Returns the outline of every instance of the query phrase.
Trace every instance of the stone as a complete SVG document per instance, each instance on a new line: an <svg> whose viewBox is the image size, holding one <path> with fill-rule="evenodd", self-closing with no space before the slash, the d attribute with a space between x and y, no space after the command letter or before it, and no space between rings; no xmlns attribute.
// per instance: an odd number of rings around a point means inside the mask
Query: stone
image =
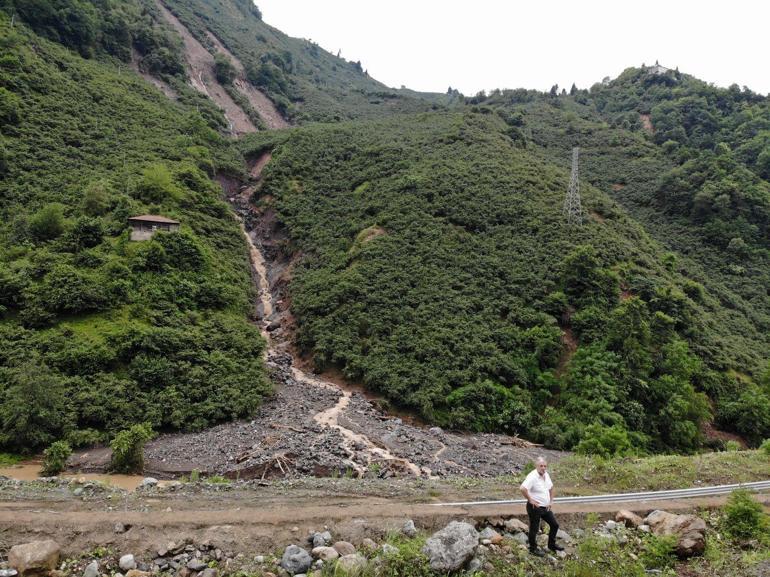
<svg viewBox="0 0 770 577"><path fill-rule="evenodd" d="M140 487L145 488L153 487L157 486L159 482L158 479L151 477L146 477L140 482Z"/></svg>
<svg viewBox="0 0 770 577"><path fill-rule="evenodd" d="M568 543L572 541L572 537L567 533L561 529L560 528L557 532L556 538L560 540L562 540Z"/></svg>
<svg viewBox="0 0 770 577"><path fill-rule="evenodd" d="M304 549L296 545L289 545L285 550L280 563L281 567L286 570L289 574L294 575L305 572L311 567L313 559L309 553Z"/></svg>
<svg viewBox="0 0 770 577"><path fill-rule="evenodd" d="M394 555L399 553L399 549L391 544L386 543L381 546L381 550L384 556Z"/></svg>
<svg viewBox="0 0 770 577"><path fill-rule="evenodd" d="M13 546L8 553L8 564L11 569L15 569L22 577L34 575L41 575L46 574L50 571L55 569L58 564L61 550L59 544L52 540L47 540L43 541L34 541L29 543Z"/></svg>
<svg viewBox="0 0 770 577"><path fill-rule="evenodd" d="M609 531L616 529L617 525L616 521L608 520L605 524L606 529Z"/></svg>
<svg viewBox="0 0 770 577"><path fill-rule="evenodd" d="M84 491L85 490L81 487L78 487L73 490L73 494L75 497L79 497L83 495Z"/></svg>
<svg viewBox="0 0 770 577"><path fill-rule="evenodd" d="M356 553L355 547L350 543L346 541L338 541L331 546L338 552L340 556L350 555Z"/></svg>
<svg viewBox="0 0 770 577"><path fill-rule="evenodd" d="M367 565L367 559L362 555L358 553L343 555L337 560L337 568L341 568L344 575L352 576L357 575L365 569Z"/></svg>
<svg viewBox="0 0 770 577"><path fill-rule="evenodd" d="M505 521L504 524L505 530L511 533L520 533L518 532L528 533L529 529L529 525L516 518L512 518Z"/></svg>
<svg viewBox="0 0 770 577"><path fill-rule="evenodd" d="M218 577L218 573L217 569L213 568L206 568L201 572L199 577Z"/></svg>
<svg viewBox="0 0 770 577"><path fill-rule="evenodd" d="M413 520L409 519L403 525L401 530L404 535L411 538L417 535L417 530Z"/></svg>
<svg viewBox="0 0 770 577"><path fill-rule="evenodd" d="M196 558L189 561L185 566L192 571L197 571L195 572L202 571L208 567L206 563L201 560Z"/></svg>
<svg viewBox="0 0 770 577"><path fill-rule="evenodd" d="M522 545L528 545L528 534L522 532L518 532L513 535L513 540Z"/></svg>
<svg viewBox="0 0 770 577"><path fill-rule="evenodd" d="M16 577L19 573L14 569L0 569L0 577Z"/></svg>
<svg viewBox="0 0 770 577"><path fill-rule="evenodd" d="M642 518L638 515L628 510L621 510L616 513L615 517L615 521L619 523L625 524L626 527L631 528L636 528L643 523Z"/></svg>
<svg viewBox="0 0 770 577"><path fill-rule="evenodd" d="M369 538L366 538L362 540L361 545L362 548L369 551L373 551L377 550L378 546L376 542Z"/></svg>
<svg viewBox="0 0 770 577"><path fill-rule="evenodd" d="M320 547L327 546L331 543L332 539L331 533L328 530L323 532L317 532L313 534L312 539L313 547Z"/></svg>
<svg viewBox="0 0 770 577"><path fill-rule="evenodd" d="M483 565L483 560L478 557L473 557L468 564L467 569L467 573L473 573L478 571L482 569Z"/></svg>
<svg viewBox="0 0 770 577"><path fill-rule="evenodd" d="M136 568L136 562L134 556L131 554L127 554L122 556L121 556L118 563L121 570L126 571Z"/></svg>
<svg viewBox="0 0 770 577"><path fill-rule="evenodd" d="M254 557L254 561L257 563L264 563L265 559L266 558L262 555L258 555Z"/></svg>
<svg viewBox="0 0 770 577"><path fill-rule="evenodd" d="M650 526L646 524L642 523L644 524L639 525L637 528L640 532L649 533L651 532Z"/></svg>
<svg viewBox="0 0 770 577"><path fill-rule="evenodd" d="M453 521L443 529L433 534L427 541L422 551L429 559L430 566L434 571L445 572L457 571L461 568L472 558L479 543L479 534L473 526L464 522Z"/></svg>
<svg viewBox="0 0 770 577"><path fill-rule="evenodd" d="M499 544L503 541L503 537L493 529L490 527L486 527L480 534L480 539L489 541L489 543L484 544Z"/></svg>
<svg viewBox="0 0 770 577"><path fill-rule="evenodd" d="M95 560L90 563L86 566L84 570L83 577L99 577L100 574L99 569L99 563Z"/></svg>
<svg viewBox="0 0 770 577"><path fill-rule="evenodd" d="M320 547L316 547L312 549L311 554L313 558L320 559L324 561L331 561L335 560L340 557L339 553L335 548L331 547L322 546Z"/></svg>
<svg viewBox="0 0 770 577"><path fill-rule="evenodd" d="M124 524L120 522L119 522L114 525L114 533L119 534L125 533L126 532L126 528Z"/></svg>
<svg viewBox="0 0 770 577"><path fill-rule="evenodd" d="M701 554L705 551L707 526L704 520L693 515L679 515L660 510L655 510L644 519L644 524L649 525L652 533L656 535L675 535L677 539L677 555L681 558L687 558Z"/></svg>
<svg viewBox="0 0 770 577"><path fill-rule="evenodd" d="M150 577L151 574L149 572L143 571L136 569L131 569L126 572L125 577Z"/></svg>

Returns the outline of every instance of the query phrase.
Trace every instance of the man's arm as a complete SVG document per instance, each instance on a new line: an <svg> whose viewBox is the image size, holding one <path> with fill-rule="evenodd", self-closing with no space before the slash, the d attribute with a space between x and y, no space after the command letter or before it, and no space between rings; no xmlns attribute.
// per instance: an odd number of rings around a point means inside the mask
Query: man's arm
<svg viewBox="0 0 770 577"><path fill-rule="evenodd" d="M553 503L554 497L554 491L552 486L549 490L549 502L548 509L550 510Z"/></svg>
<svg viewBox="0 0 770 577"><path fill-rule="evenodd" d="M529 495L528 489L524 486L522 485L520 488L521 492L527 501L529 503L533 505L534 506L535 505L531 499Z"/></svg>

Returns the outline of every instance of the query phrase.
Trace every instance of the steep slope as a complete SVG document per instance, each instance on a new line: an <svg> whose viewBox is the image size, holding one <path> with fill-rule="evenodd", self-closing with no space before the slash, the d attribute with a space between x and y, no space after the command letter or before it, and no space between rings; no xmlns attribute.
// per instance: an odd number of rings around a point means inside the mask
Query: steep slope
<svg viewBox="0 0 770 577"><path fill-rule="evenodd" d="M432 94L425 97L410 91L395 91L373 79L362 69L361 64L346 61L329 53L310 41L291 38L263 22L257 8L248 0L165 0L165 4L213 54L220 44L243 63L247 79L269 97L284 117L298 123L310 121L332 122L349 119L388 115L396 113L426 111L444 104L446 97Z"/></svg>
<svg viewBox="0 0 770 577"><path fill-rule="evenodd" d="M258 194L266 208L275 208L301 258L293 273L292 309L298 318L298 344L311 353L318 367L338 366L349 377L440 424L473 429L518 431L556 446L571 447L580 441L649 447L691 450L700 444L698 425L710 413L704 396L696 392L710 373L689 349L695 335L713 338L703 321L707 307L691 281L665 266L665 252L610 199L595 188L586 187L583 199L591 216L584 227L567 227L560 211L569 173L516 146L499 115L466 113L407 116L382 121L309 128L282 135L251 135L243 144L248 155L273 147L273 156ZM561 375L563 340L569 329L578 335L581 345Z"/></svg>
<svg viewBox="0 0 770 577"><path fill-rule="evenodd" d="M249 319L253 298L248 257L239 229L210 176L218 170L238 174L244 168L228 142L213 129L227 126L221 114L210 102L199 100L178 81L179 100L174 102L113 60L85 60L73 52L33 34L17 19L12 30L9 17L0 11L3 49L0 77L2 109L2 175L0 201L0 446L17 451L34 451L63 436L75 445L92 443L142 420L160 429L198 429L253 412L269 389L262 359L264 343ZM160 214L181 221L181 232L158 235L142 243L129 241L127 217L147 213Z"/></svg>

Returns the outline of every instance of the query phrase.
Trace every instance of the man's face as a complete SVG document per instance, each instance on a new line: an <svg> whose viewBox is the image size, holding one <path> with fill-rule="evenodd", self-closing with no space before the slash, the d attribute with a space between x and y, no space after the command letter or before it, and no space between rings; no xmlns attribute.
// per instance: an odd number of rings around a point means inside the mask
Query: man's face
<svg viewBox="0 0 770 577"><path fill-rule="evenodd" d="M542 461L541 461L536 464L536 468L539 474L539 475L543 476L545 474L547 467L547 463Z"/></svg>

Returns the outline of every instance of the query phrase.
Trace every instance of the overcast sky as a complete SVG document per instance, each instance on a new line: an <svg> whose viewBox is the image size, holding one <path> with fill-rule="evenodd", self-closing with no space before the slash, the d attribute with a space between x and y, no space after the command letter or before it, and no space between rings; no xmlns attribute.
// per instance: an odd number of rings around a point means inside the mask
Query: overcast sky
<svg viewBox="0 0 770 577"><path fill-rule="evenodd" d="M627 67L659 62L720 86L743 85L763 94L770 92L770 3L759 0L702 1L680 0L647 0L643 2L583 0L498 1L488 0L256 0L265 22L294 37L311 39L330 52L341 50L343 59L360 61L371 76L392 87L404 85L415 90L443 92L451 86L470 96L483 89L524 87L546 90L555 84L568 89L573 82L585 89L606 76L615 77Z"/></svg>

